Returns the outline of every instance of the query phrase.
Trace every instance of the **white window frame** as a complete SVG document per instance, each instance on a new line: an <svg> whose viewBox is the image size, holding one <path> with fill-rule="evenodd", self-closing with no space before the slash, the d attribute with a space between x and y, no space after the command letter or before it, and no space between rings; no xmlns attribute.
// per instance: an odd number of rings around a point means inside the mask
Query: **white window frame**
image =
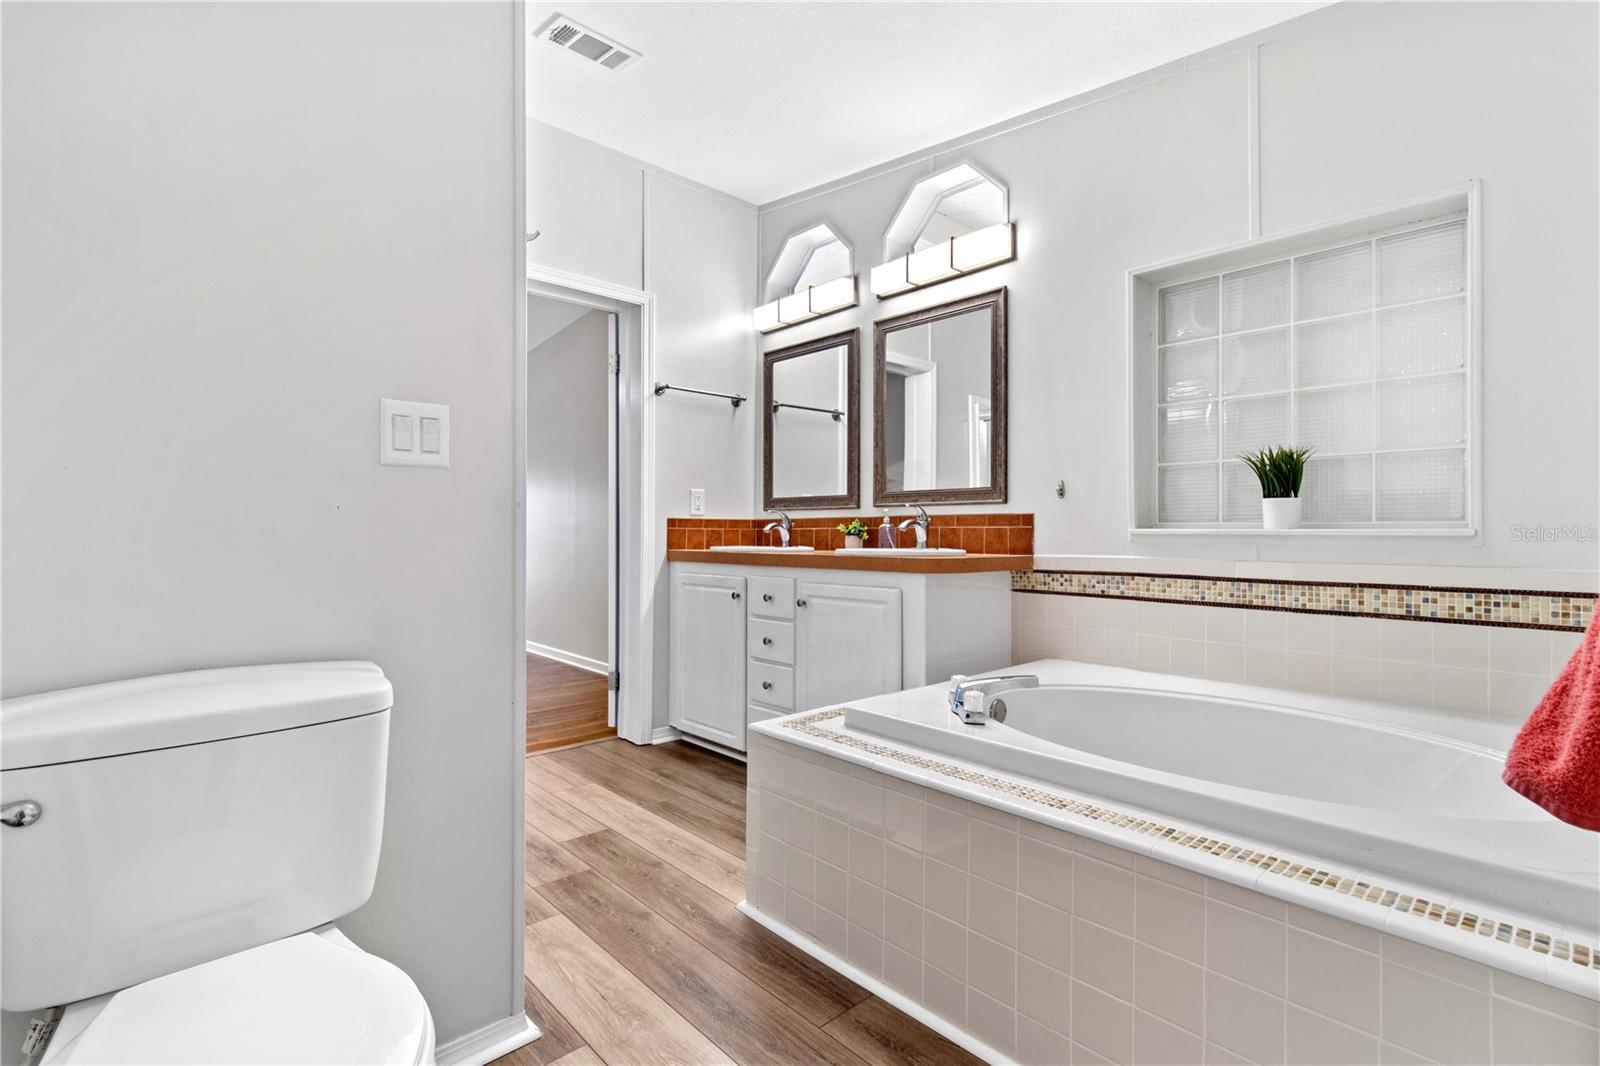
<svg viewBox="0 0 1600 1066"><path fill-rule="evenodd" d="M1193 535L1260 537L1475 537L1479 535L1481 498L1481 399L1480 376L1481 236L1480 181L1474 180L1449 189L1336 220L1133 269L1127 273L1127 369L1129 533L1134 536ZM1219 483L1218 522L1201 524L1164 524L1159 521L1159 349L1158 292L1164 288L1354 243L1445 223L1454 219L1465 219L1465 385L1466 391L1465 520L1462 524L1436 525L1382 522L1268 531L1235 521L1224 522Z"/></svg>

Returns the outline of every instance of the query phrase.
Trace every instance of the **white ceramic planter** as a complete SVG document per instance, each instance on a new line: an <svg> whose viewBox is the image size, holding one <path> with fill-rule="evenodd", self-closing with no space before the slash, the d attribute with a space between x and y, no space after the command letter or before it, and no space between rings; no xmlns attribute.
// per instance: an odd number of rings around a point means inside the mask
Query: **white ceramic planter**
<svg viewBox="0 0 1600 1066"><path fill-rule="evenodd" d="M861 537L847 535L845 538L845 547L852 550L861 549L863 546L863 541Z"/></svg>
<svg viewBox="0 0 1600 1066"><path fill-rule="evenodd" d="M1302 499L1296 497L1263 499L1263 529L1268 530L1288 530L1301 528Z"/></svg>

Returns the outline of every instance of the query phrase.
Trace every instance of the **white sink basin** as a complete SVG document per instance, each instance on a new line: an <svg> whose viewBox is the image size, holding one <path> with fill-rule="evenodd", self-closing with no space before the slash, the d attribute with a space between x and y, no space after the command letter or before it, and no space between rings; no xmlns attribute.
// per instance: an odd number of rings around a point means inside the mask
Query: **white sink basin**
<svg viewBox="0 0 1600 1066"><path fill-rule="evenodd" d="M960 556L968 553L962 548L939 548L897 548L893 549L867 548L854 549L850 548L836 549L834 555L894 557Z"/></svg>
<svg viewBox="0 0 1600 1066"><path fill-rule="evenodd" d="M715 552L770 553L801 553L812 552L815 548L808 546L754 546L721 545L712 547L708 550Z"/></svg>

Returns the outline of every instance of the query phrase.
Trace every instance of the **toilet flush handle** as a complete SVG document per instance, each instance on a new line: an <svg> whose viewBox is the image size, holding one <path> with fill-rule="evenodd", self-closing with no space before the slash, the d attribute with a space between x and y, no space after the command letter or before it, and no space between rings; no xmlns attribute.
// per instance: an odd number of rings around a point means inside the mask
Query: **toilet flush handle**
<svg viewBox="0 0 1600 1066"><path fill-rule="evenodd" d="M26 827L39 820L42 815L42 806L34 800L24 800L0 806L0 823L8 827Z"/></svg>

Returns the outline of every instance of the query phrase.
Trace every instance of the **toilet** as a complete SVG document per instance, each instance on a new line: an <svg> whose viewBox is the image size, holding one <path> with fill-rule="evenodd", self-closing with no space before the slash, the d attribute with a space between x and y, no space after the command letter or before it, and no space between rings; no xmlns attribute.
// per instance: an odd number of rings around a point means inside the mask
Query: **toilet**
<svg viewBox="0 0 1600 1066"><path fill-rule="evenodd" d="M335 924L370 898L382 836L391 686L376 664L329 662L192 671L20 697L0 703L0 916L0 1009L53 1019L54 1031L33 1044L40 1063L433 1063L436 1041L430 1012L414 982L398 967L361 949Z"/></svg>

